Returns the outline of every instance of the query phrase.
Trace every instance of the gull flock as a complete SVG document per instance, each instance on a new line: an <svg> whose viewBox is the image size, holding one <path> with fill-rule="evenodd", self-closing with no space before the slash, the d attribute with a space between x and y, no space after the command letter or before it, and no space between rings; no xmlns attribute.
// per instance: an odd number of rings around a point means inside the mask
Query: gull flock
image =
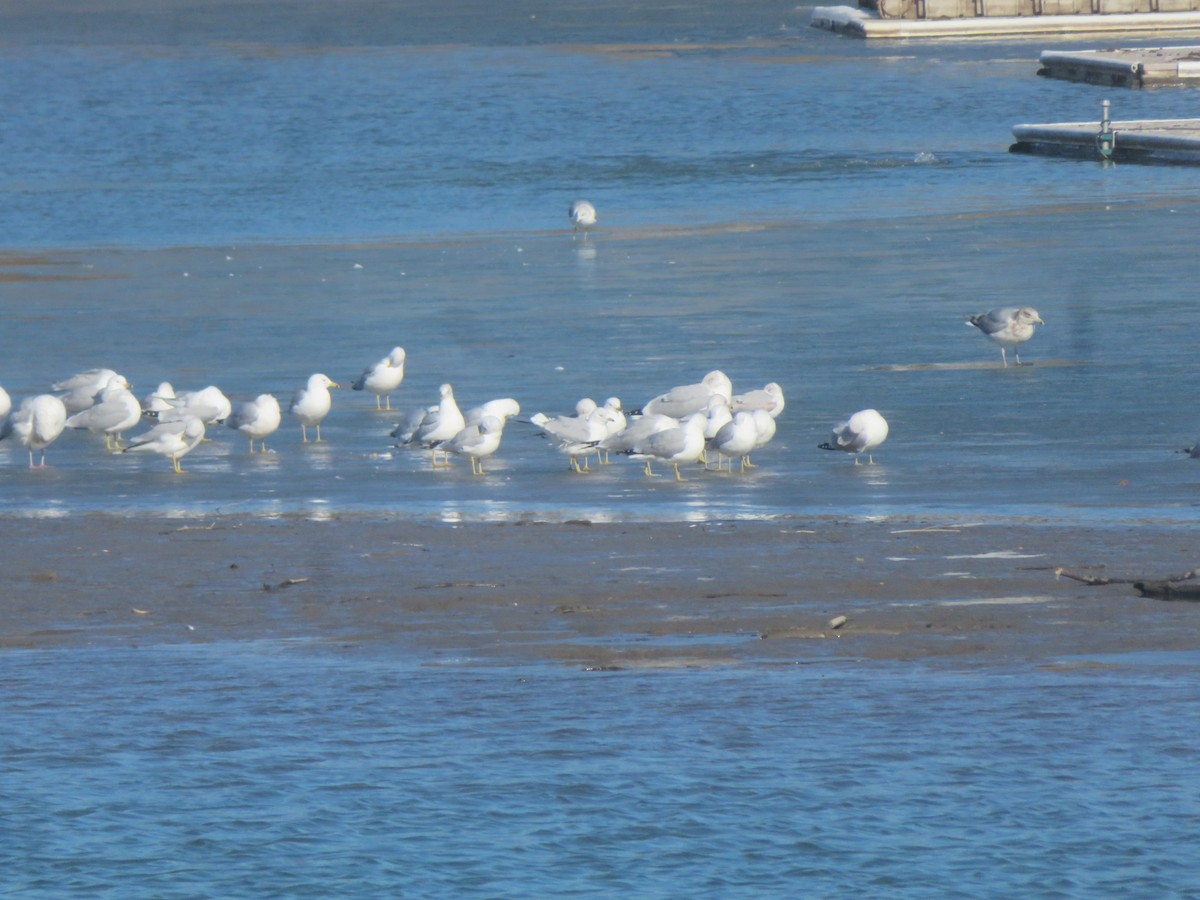
<svg viewBox="0 0 1200 900"><path fill-rule="evenodd" d="M601 405L589 398L579 400L573 414L553 415L538 411L523 422L535 428L552 449L566 457L570 472L589 473L593 456L598 466L622 455L641 462L646 477L657 477L651 465L670 466L677 481L685 481L680 465L703 463L705 469L732 470L736 459L740 473L756 466L749 458L774 438L777 418L785 408L784 392L777 382L736 395L726 373L714 369L697 382L673 387L627 413L618 397L610 397ZM7 392L0 386L0 441L13 438L28 450L30 468L45 468L46 449L70 428L103 436L108 453L155 453L170 460L174 473L182 473L181 460L204 441L214 426L224 426L246 437L250 455L268 452L266 441L281 428L285 413L277 398L267 392L235 406L217 386L179 392L167 381L139 401L127 380L113 369L97 367L51 384L51 392L23 399L15 409ZM462 413L449 383L441 385L436 403L410 411L389 433L398 447L429 452L432 467L449 466L451 457L467 457L474 475L485 475L484 461L498 452L507 422L520 416L518 401L503 397ZM817 448L850 453L858 466L863 453L873 465L873 452L888 437L889 425L876 409L863 409L834 425L830 440ZM1000 346L1003 367L1008 367L1006 349L1012 348L1019 366L1018 346L1032 338L1035 324L1045 324L1035 309L1010 307L971 316L966 321ZM302 441L322 442L321 424L334 406L330 390L340 386L324 373L313 373L291 399L286 412L300 424ZM400 388L405 376L406 351L398 345L380 360L366 367L350 388L374 394L376 411L392 411L391 395ZM593 204L578 199L567 210L576 237L581 230L585 239L598 218ZM125 439L139 425L149 429Z"/></svg>
<svg viewBox="0 0 1200 900"><path fill-rule="evenodd" d="M450 383L441 385L436 403L412 410L389 433L398 447L428 452L432 467L448 467L452 457L468 458L473 475L486 475L485 461L499 450L506 423L513 419L533 427L552 448L566 457L571 472L584 473L620 454L641 462L647 476L656 477L652 463L670 466L677 480L685 481L680 465L701 462L718 470L737 459L742 472L751 467L750 454L766 445L775 435L775 419L786 407L782 388L776 382L735 396L730 379L721 371L712 371L697 383L674 387L628 413L616 396L600 405L586 397L578 402L573 415L550 415L540 412L520 421L521 406L514 398L500 398L461 412ZM284 407L268 392L236 405L216 386L181 392L165 381L139 401L126 377L107 367L84 371L51 385L51 392L24 399L15 409L5 389L0 388L0 439L13 438L28 449L30 468L45 468L46 449L67 431L86 431L102 437L109 453L154 453L169 459L174 472L183 473L181 461L220 425L246 437L249 455L269 452L266 445L284 423ZM319 428L334 406L331 390L340 386L324 373L313 373L291 399L286 413L300 425L302 442L324 442ZM402 384L405 351L398 346L351 384L352 389L375 393L377 410L391 410L390 394ZM130 436L140 425L148 429Z"/></svg>

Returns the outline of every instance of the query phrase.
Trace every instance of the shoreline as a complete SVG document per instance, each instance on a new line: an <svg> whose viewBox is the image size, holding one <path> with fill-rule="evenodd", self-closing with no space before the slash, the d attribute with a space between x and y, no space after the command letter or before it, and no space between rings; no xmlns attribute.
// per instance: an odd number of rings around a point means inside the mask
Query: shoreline
<svg viewBox="0 0 1200 900"><path fill-rule="evenodd" d="M0 552L9 597L0 634L0 651L299 641L335 653L379 653L418 664L502 666L555 664L595 670L826 663L935 661L969 666L1095 666L1085 657L1200 650L1196 604L1140 598L1127 583L1095 587L1055 576L1056 567L1095 576L1156 578L1195 567L1193 528L1182 526L1056 526L890 522L526 523L446 524L357 517L305 518L202 517L206 522L154 517L131 519L89 514L11 528Z"/></svg>

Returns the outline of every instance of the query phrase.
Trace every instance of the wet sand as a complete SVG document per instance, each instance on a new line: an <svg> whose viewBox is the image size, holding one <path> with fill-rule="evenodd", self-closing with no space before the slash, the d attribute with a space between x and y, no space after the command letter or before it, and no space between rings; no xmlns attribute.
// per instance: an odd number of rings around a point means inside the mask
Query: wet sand
<svg viewBox="0 0 1200 900"><path fill-rule="evenodd" d="M134 519L96 515L44 520L7 519L0 557L5 577L0 647L37 649L200 642L294 641L348 653L384 653L419 664L512 665L557 664L597 669L762 664L851 664L867 660L932 661L985 666L1086 666L1109 654L1200 650L1200 604L1142 599L1128 584L1094 587L1055 575L1055 568L1115 578L1160 577L1197 566L1192 529L1141 523L1124 527L1080 528L1020 523L845 522L836 520L657 524L449 524L355 517L319 521L297 518Z"/></svg>

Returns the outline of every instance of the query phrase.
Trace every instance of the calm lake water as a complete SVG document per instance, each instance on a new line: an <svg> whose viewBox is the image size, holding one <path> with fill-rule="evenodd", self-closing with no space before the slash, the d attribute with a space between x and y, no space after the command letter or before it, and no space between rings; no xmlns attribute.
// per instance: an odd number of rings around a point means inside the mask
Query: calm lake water
<svg viewBox="0 0 1200 900"><path fill-rule="evenodd" d="M49 471L29 473L23 449L0 444L0 512L6 521L83 513L397 515L434 519L657 520L834 516L1196 524L1200 465L1174 452L1200 438L1195 396L1197 172L1009 155L1013 123L1093 120L1107 96L1118 119L1192 116L1197 94L1188 88L1114 93L1036 78L1038 52L1087 42L858 43L807 28L809 8L783 4L356 4L288 9L250 2L174 8L115 1L110 8L9 10L0 46L1 383L17 400L83 368L112 366L146 393L163 379L182 389L216 384L237 401L268 390L285 400L316 370L346 384L397 343L409 351L408 377L394 400L403 409L434 402L438 384L451 381L463 406L513 395L525 412L570 413L579 397L619 396L627 408L721 367L738 391L780 382L789 404L752 474L648 480L626 459L580 478L522 422L512 422L485 479L390 447L391 416L362 394L339 391L320 446L302 446L290 421L258 458L227 428L188 457L182 479L162 459L107 455L94 435L68 433L48 450ZM548 667L439 666L393 647L374 656L245 641L212 646L6 652L0 656L4 888L18 896L781 896L1188 896L1200 891L1194 865L1197 682L1191 663L1063 672L916 670L906 663L593 675ZM1046 320L1014 369L964 319L971 312L1033 304ZM814 449L840 417L873 405L892 423L874 468ZM588 240L572 240L565 212L577 195L595 202L601 221Z"/></svg>

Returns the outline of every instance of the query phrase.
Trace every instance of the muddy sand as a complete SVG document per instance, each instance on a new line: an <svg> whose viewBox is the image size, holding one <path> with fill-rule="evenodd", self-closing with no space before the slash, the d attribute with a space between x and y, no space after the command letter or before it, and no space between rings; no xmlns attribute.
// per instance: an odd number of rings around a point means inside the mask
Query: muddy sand
<svg viewBox="0 0 1200 900"><path fill-rule="evenodd" d="M1140 598L1129 584L1090 586L1054 571L1114 578L1158 577L1190 570L1198 561L1191 529L1150 525L1101 528L999 524L931 524L919 522L730 522L699 524L448 524L379 519L222 518L195 520L81 516L47 520L7 519L0 551L6 594L0 613L0 648L102 647L191 642L294 641L351 652L384 652L419 664L518 665L551 663L597 669L935 659L974 665L1095 665L1108 655L1200 649L1200 604Z"/></svg>

